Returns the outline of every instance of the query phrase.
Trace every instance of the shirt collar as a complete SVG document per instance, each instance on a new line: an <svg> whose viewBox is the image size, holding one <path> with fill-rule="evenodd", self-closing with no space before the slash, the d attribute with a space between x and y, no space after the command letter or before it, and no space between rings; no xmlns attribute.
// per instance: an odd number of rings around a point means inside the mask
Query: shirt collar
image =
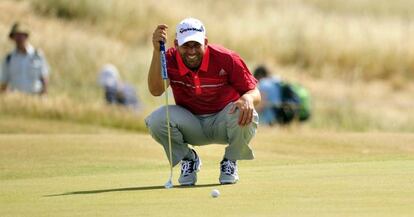
<svg viewBox="0 0 414 217"><path fill-rule="evenodd" d="M188 73L189 72L191 72L191 70L186 67L179 53L178 48L176 51L176 58L178 65L178 69L181 76L182 76ZM207 72L209 63L209 46L207 45L202 61L201 65L198 71L200 71Z"/></svg>
<svg viewBox="0 0 414 217"><path fill-rule="evenodd" d="M34 47L30 44L28 43L26 46L26 51L27 53L25 54L29 55L33 55L35 52L35 51ZM17 47L14 51L14 54L22 54L18 52Z"/></svg>

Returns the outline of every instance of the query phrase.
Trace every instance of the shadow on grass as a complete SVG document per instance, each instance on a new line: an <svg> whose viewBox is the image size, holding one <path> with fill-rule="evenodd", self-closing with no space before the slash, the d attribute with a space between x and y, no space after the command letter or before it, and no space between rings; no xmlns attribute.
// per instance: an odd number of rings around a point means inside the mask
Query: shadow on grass
<svg viewBox="0 0 414 217"><path fill-rule="evenodd" d="M135 191L156 190L166 189L165 188L164 186L146 186L144 187L134 187L124 188L104 189L92 190L84 191L80 191L68 192L60 194L44 195L43 197L65 196L72 195L94 194L105 193L114 192ZM213 184L206 184L190 186L185 186L175 185L174 188L180 188L178 189L189 188L199 188L210 187L219 186L222 184L215 183Z"/></svg>

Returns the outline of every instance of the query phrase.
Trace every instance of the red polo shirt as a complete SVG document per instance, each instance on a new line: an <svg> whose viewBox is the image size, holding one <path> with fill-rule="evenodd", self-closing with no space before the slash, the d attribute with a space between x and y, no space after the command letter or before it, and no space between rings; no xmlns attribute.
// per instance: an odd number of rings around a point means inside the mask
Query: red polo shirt
<svg viewBox="0 0 414 217"><path fill-rule="evenodd" d="M194 114L198 115L203 114L210 114L219 112L228 104L237 100L246 92L255 88L257 81L252 75L240 56L234 52L223 47L209 44L206 49L201 65L198 71L194 72L187 68L184 63L176 48L169 48L166 53L168 75L173 92L176 104L181 106L187 109Z"/></svg>

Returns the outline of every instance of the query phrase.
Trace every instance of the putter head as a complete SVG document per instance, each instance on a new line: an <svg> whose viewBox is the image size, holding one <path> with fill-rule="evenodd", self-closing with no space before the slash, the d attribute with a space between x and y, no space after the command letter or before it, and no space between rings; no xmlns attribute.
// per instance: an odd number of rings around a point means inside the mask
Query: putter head
<svg viewBox="0 0 414 217"><path fill-rule="evenodd" d="M173 184L171 179L170 179L165 183L164 187L167 189L173 188Z"/></svg>

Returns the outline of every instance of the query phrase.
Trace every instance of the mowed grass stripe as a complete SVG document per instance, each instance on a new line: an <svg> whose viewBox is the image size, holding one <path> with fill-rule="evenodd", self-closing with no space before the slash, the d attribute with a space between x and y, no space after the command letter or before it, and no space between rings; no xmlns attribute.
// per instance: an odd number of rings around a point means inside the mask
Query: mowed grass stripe
<svg viewBox="0 0 414 217"><path fill-rule="evenodd" d="M53 212L57 216L87 216L93 213L98 216L170 216L174 214L182 216L237 216L268 216L382 216L409 216L414 213L411 205L414 201L413 194L414 161L382 161L384 162L338 163L276 166L265 171L248 166L241 171L242 180L237 185L229 186L213 186L217 181L217 176L209 170L201 172L199 187L191 188L175 188L171 190L162 190L162 184L166 180L165 171L147 171L143 173L139 171L120 174L102 174L96 175L13 180L2 182L3 187L1 199L1 210L13 216L24 216L28 213L34 213L34 216L44 216ZM221 196L214 200L208 195L213 188L218 188L221 192ZM195 207L186 213L187 206Z"/></svg>
<svg viewBox="0 0 414 217"><path fill-rule="evenodd" d="M148 134L115 134L46 134L30 135L24 134L0 135L0 170L1 168L0 179L32 178L45 176L76 175L126 171L138 169L142 170L161 169L168 164L162 149ZM256 154L256 160L239 162L242 166L252 164L258 166L272 166L282 164L290 164L327 162L383 160L411 159L414 152L414 136L410 134L345 134L337 133L333 134L311 133L282 133L273 134L268 130L264 130L251 142ZM218 163L221 159L225 146L218 145L196 148L207 165L211 163L218 167ZM369 143L370 138L373 142Z"/></svg>
<svg viewBox="0 0 414 217"><path fill-rule="evenodd" d="M256 159L252 161L241 161L239 171L241 179L237 185L225 186L218 186L219 165L225 146L216 145L196 148L203 159L203 166L199 176L198 186L191 188L174 188L166 191L162 186L168 178L168 163L160 146L153 141L148 134L76 134L0 135L0 216L370 216L414 216L414 210L411 205L414 201L414 178L413 134L395 134L367 133L363 134L306 132L296 133L262 129L252 143L256 153ZM217 199L210 198L210 193L213 188L218 188L222 195ZM179 167L174 172L174 184L178 184Z"/></svg>

